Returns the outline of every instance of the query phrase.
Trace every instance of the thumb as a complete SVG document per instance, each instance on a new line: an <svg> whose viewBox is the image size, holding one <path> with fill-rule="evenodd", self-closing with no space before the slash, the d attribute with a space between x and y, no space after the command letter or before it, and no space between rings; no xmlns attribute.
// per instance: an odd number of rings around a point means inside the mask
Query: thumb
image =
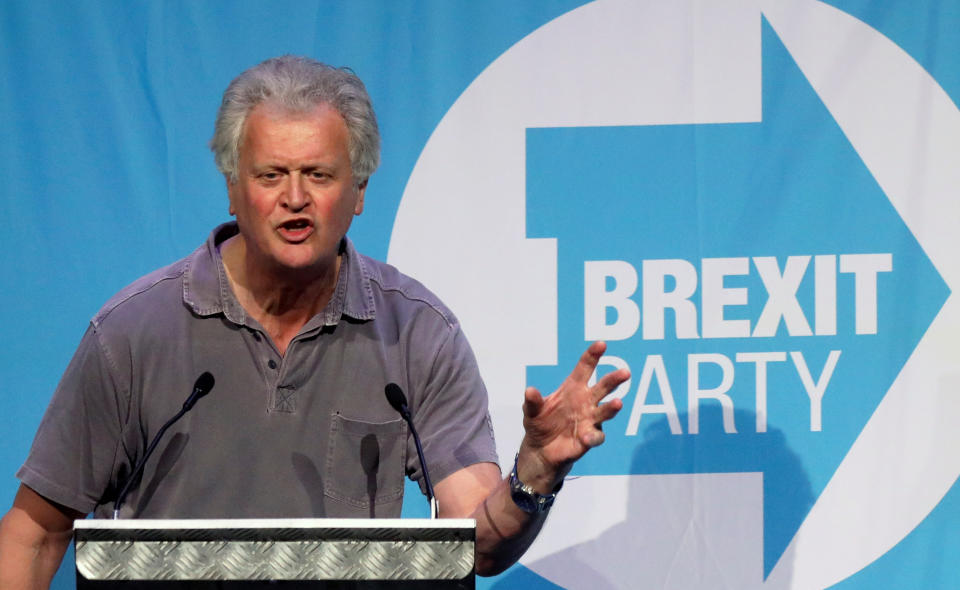
<svg viewBox="0 0 960 590"><path fill-rule="evenodd" d="M527 387L524 393L523 413L528 418L536 417L540 412L544 404L544 400L538 389L534 387Z"/></svg>

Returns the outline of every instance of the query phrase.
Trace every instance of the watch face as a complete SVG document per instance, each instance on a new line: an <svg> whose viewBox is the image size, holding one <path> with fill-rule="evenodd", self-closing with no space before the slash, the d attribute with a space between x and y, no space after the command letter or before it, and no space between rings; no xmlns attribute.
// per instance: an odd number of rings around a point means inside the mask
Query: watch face
<svg viewBox="0 0 960 590"><path fill-rule="evenodd" d="M518 490L519 491L513 491L511 495L513 500L520 509L528 513L534 513L538 511L538 506L534 498L523 492Z"/></svg>

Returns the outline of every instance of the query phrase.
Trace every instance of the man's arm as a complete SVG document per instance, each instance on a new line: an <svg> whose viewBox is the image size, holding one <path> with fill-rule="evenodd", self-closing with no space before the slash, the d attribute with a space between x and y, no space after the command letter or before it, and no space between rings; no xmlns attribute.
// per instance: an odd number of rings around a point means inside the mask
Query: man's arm
<svg viewBox="0 0 960 590"><path fill-rule="evenodd" d="M72 524L75 519L84 517L82 513L51 502L25 485L21 484L15 497L12 508L0 521L0 590L43 589L48 587L59 566L72 535Z"/></svg>
<svg viewBox="0 0 960 590"><path fill-rule="evenodd" d="M591 345L583 355L570 375L553 394L545 398L533 387L526 389L523 407L525 435L517 458L517 474L519 480L541 494L549 494L558 486L577 460L591 448L603 443L602 423L614 417L623 406L619 398L600 405L600 401L630 376L626 369L617 370L603 377L591 388L587 383L605 349L605 343L598 342ZM479 463L460 470L445 478L434 487L442 517L470 517L477 521L476 572L481 575L496 575L517 561L534 540L545 520L545 513L531 515L520 509L512 500L508 481L501 478L498 467L491 463Z"/></svg>
<svg viewBox="0 0 960 590"><path fill-rule="evenodd" d="M490 576L498 574L517 561L536 537L545 519L545 513L530 515L519 509L512 500L507 479L502 479L498 466L492 463L479 463L455 472L435 486L442 518L474 518L477 523L476 556L476 570L479 575Z"/></svg>

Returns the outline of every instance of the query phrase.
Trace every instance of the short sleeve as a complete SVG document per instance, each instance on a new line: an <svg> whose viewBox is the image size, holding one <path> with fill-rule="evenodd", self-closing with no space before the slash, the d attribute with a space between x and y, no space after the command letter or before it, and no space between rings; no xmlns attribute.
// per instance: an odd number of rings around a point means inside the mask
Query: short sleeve
<svg viewBox="0 0 960 590"><path fill-rule="evenodd" d="M17 473L21 482L48 499L87 514L103 502L113 484L115 467L121 444L123 416L127 414L127 404L117 390L116 370L105 352L96 329L91 325L83 337L56 390L39 427L27 459Z"/></svg>
<svg viewBox="0 0 960 590"><path fill-rule="evenodd" d="M494 436L488 408L488 396L473 352L458 323L444 326L443 333L432 335L434 355L423 376L424 380L412 407L414 423L422 439L425 457L430 469L431 481L435 484L457 471L474 464L484 462L498 463ZM408 444L408 471L425 493L425 485L412 437Z"/></svg>

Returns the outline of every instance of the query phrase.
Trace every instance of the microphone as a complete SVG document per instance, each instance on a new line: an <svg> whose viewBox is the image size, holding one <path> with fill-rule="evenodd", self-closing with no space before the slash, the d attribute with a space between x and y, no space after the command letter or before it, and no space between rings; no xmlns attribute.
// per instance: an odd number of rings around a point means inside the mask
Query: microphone
<svg viewBox="0 0 960 590"><path fill-rule="evenodd" d="M395 383L390 382L385 386L385 394L389 403L405 420L409 420L411 416L407 404L406 398L400 387Z"/></svg>
<svg viewBox="0 0 960 590"><path fill-rule="evenodd" d="M390 404L401 416L407 423L413 436L419 460L423 471L425 484L427 491L428 500L430 505L431 518L437 519L439 507L435 497L426 462L423 453L420 438L413 424L406 397L400 387L395 383L390 382L385 387L385 394L387 399Z"/></svg>
<svg viewBox="0 0 960 590"><path fill-rule="evenodd" d="M162 426L148 447L142 458L138 462L118 495L114 504L113 519L118 519L120 509L133 483L143 470L146 462L154 451L160 440L167 430L171 426L190 410L191 410L197 401L211 391L215 383L213 375L209 372L204 372L196 380L192 391L178 412Z"/></svg>
<svg viewBox="0 0 960 590"><path fill-rule="evenodd" d="M215 383L213 375L209 372L204 372L199 376L194 385L193 391L184 403L182 407L182 412L185 413L190 410L199 399L211 391Z"/></svg>

